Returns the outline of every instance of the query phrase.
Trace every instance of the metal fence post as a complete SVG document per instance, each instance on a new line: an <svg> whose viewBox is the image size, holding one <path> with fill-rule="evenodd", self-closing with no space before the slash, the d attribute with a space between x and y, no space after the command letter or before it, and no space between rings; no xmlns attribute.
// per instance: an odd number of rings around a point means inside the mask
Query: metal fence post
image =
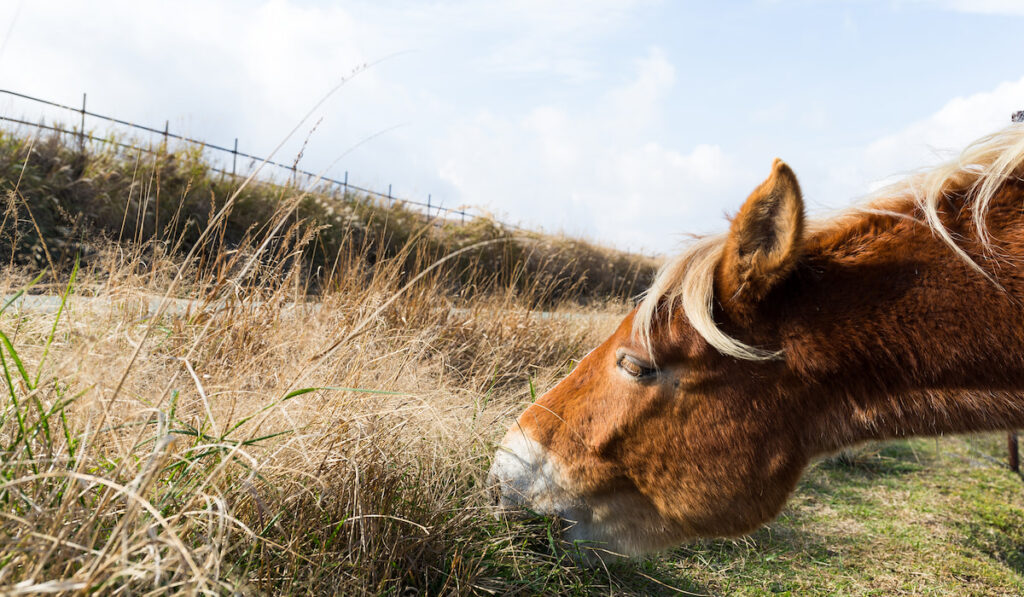
<svg viewBox="0 0 1024 597"><path fill-rule="evenodd" d="M83 93L82 107L81 111L80 138L80 153L84 153L85 131L86 100L86 93Z"/></svg>
<svg viewBox="0 0 1024 597"><path fill-rule="evenodd" d="M1007 433L1008 460L1010 469L1015 472L1020 473L1018 435L1016 431L1011 431Z"/></svg>
<svg viewBox="0 0 1024 597"><path fill-rule="evenodd" d="M431 210L431 194L428 194L427 209L427 216L428 220L430 218Z"/></svg>
<svg viewBox="0 0 1024 597"><path fill-rule="evenodd" d="M348 171L345 171L343 187L343 196L344 198L347 194L348 184Z"/></svg>
<svg viewBox="0 0 1024 597"><path fill-rule="evenodd" d="M389 200L389 206L393 206L394 204L394 200L392 197L392 185L389 183L387 196Z"/></svg>
<svg viewBox="0 0 1024 597"><path fill-rule="evenodd" d="M169 120L165 120L164 139L164 149L166 152L168 143L169 137Z"/></svg>
<svg viewBox="0 0 1024 597"><path fill-rule="evenodd" d="M232 176L234 177L236 174L236 166L238 150L238 138L234 138L234 146L232 154L233 154L232 169Z"/></svg>

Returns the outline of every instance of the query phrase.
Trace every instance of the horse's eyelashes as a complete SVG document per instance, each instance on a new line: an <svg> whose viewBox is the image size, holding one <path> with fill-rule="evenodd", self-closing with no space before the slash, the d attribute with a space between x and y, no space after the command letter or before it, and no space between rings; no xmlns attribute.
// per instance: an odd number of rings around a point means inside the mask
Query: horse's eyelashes
<svg viewBox="0 0 1024 597"><path fill-rule="evenodd" d="M617 366L632 377L639 379L651 376L657 372L654 366L628 354L622 354L618 359Z"/></svg>

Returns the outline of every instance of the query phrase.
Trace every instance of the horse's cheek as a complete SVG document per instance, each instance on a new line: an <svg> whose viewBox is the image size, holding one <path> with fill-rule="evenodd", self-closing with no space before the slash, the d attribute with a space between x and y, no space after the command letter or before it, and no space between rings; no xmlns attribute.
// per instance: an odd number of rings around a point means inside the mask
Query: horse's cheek
<svg viewBox="0 0 1024 597"><path fill-rule="evenodd" d="M791 439L769 429L767 425L757 423L744 413L742 406L706 401L702 407L665 409L663 415L649 418L635 437L624 446L622 466L641 493L648 497L663 515L698 534L710 533L739 534L754 528L775 516L783 504L805 463ZM692 402L700 401L698 397L689 397Z"/></svg>

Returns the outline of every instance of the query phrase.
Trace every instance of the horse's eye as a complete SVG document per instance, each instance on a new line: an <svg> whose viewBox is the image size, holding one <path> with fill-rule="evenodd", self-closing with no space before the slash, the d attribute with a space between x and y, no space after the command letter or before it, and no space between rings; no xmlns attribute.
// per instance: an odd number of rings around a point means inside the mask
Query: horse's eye
<svg viewBox="0 0 1024 597"><path fill-rule="evenodd" d="M649 377L656 373L656 368L650 363L637 358L628 354L621 354L617 362L617 366L622 370L631 376L638 379Z"/></svg>

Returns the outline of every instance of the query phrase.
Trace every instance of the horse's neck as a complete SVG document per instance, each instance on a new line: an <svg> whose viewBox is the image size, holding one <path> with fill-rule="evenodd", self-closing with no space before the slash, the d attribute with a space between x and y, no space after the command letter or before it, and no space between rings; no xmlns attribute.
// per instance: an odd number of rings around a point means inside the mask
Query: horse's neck
<svg viewBox="0 0 1024 597"><path fill-rule="evenodd" d="M923 225L903 221L877 227L867 226L861 239L855 235L831 245L822 242L795 280L787 306L782 308L786 322L782 330L791 360L816 396L806 396L810 408L821 408L820 451L867 439L1005 429L1024 426L1024 227L1019 220L1024 193L1001 197L1018 203L1012 210L995 203L990 221L995 259L968 242L964 244L975 259L998 280L1003 289L970 268ZM946 226L967 237L967 226L950 215Z"/></svg>
<svg viewBox="0 0 1024 597"><path fill-rule="evenodd" d="M834 402L828 410L822 412L809 439L809 452L826 453L867 440L877 440L916 436L931 436L1024 428L1024 392L1011 391L946 390L930 390L888 395L877 400L853 395L829 398Z"/></svg>

